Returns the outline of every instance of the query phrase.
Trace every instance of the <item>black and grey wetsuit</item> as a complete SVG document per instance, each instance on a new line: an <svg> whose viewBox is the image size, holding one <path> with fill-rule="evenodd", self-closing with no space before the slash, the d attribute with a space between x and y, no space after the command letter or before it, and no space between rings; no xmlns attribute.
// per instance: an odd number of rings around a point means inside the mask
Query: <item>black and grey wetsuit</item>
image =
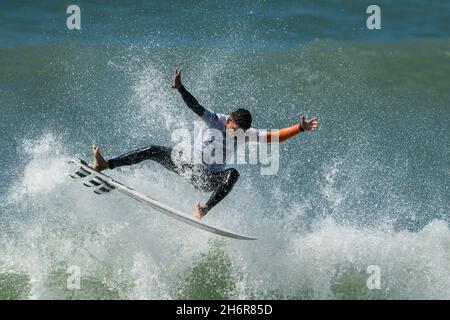
<svg viewBox="0 0 450 320"><path fill-rule="evenodd" d="M152 160L160 164L167 169L180 175L187 177L189 180L197 189L208 192L214 191L206 204L210 210L228 195L239 178L239 172L233 168L225 169L226 163L226 158L230 157L233 152L229 150L224 150L226 155L224 161L220 163L213 163L207 162L199 164L174 160L173 148L153 145L151 146L139 149L108 160L109 168L113 169L117 167L136 164L146 160ZM206 124L210 128L217 129L225 133L228 116L212 112L205 108L182 86L179 91L184 101L190 109L194 111ZM194 152L202 153L204 147L212 142L210 138L203 136L194 143ZM248 130L255 130L255 135L258 135L258 131L252 128ZM204 158L204 154L200 154L200 159ZM226 149L225 144L222 148Z"/></svg>

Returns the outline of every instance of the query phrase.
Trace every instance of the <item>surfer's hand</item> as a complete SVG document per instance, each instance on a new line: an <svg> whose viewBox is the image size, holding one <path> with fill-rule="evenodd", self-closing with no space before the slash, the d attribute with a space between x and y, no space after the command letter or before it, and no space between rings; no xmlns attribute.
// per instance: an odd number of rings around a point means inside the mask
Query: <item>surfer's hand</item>
<svg viewBox="0 0 450 320"><path fill-rule="evenodd" d="M181 69L177 68L176 68L173 79L171 87L175 89L179 89L182 85L181 80Z"/></svg>
<svg viewBox="0 0 450 320"><path fill-rule="evenodd" d="M317 118L313 118L307 121L305 116L302 116L302 121L301 119L300 125L304 132L305 131L313 131L317 129L319 123Z"/></svg>

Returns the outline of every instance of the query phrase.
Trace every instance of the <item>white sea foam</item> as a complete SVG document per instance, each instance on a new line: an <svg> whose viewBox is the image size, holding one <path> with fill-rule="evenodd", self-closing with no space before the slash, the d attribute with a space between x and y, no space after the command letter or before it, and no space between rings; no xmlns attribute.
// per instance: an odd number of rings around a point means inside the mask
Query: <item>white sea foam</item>
<svg viewBox="0 0 450 320"><path fill-rule="evenodd" d="M223 264L220 270L203 270L211 277L219 277L225 268L230 285L224 296L242 298L450 298L449 260L450 232L446 222L435 220L419 232L397 231L390 227L372 229L339 224L330 217L317 219L309 231L296 231L276 216L264 213L264 200L255 201L255 194L249 199L259 214L251 215L240 212L239 205L230 202L208 218L208 222L257 235L261 239L254 242L245 242L222 239L185 225L152 211L117 193L99 197L67 176L71 168L65 163L70 156L64 153L61 142L53 136L47 135L35 141L26 141L24 151L29 157L21 178L11 188L6 199L21 218L8 223L7 231L1 235L0 275L14 272L24 276L30 288L26 293L27 298L88 297L154 299L178 298L186 294L185 287L195 281L192 272L199 272L194 266L216 252L221 252L231 264ZM142 167L114 172L114 176L188 213L198 194L177 176ZM78 293L65 289L66 270L71 264L81 267L82 289ZM368 265L378 265L381 271L381 290L369 290L366 286ZM300 202L294 212L289 212L289 217L302 217ZM331 184L333 174L332 170L326 176Z"/></svg>

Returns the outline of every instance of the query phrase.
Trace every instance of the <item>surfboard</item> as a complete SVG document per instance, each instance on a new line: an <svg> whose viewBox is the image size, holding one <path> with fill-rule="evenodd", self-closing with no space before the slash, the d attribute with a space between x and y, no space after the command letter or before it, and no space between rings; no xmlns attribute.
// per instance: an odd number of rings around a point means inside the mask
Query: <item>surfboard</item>
<svg viewBox="0 0 450 320"><path fill-rule="evenodd" d="M83 185L92 189L96 194L101 195L116 190L132 198L157 211L177 220L185 223L189 225L211 233L230 238L245 240L255 240L258 238L232 232L228 230L209 225L193 217L187 215L178 210L171 207L138 191L133 188L89 167L87 163L80 159L74 159L69 162L78 166L78 170L70 175L70 177L83 181Z"/></svg>

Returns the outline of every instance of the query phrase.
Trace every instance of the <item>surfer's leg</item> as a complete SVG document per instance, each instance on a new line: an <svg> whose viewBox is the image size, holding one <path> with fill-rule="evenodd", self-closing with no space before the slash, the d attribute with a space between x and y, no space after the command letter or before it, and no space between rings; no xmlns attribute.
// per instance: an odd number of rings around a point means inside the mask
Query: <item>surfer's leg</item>
<svg viewBox="0 0 450 320"><path fill-rule="evenodd" d="M176 172L177 167L172 158L172 148L160 146L152 145L153 146L138 149L108 160L108 168L113 169L122 166L127 166L136 164L146 160L151 160L157 162L163 166L168 170Z"/></svg>
<svg viewBox="0 0 450 320"><path fill-rule="evenodd" d="M239 178L239 173L235 168L231 168L224 171L211 173L211 184L214 188L214 192L204 206L202 207L197 202L195 209L195 216L198 218L202 218L210 210L227 196L231 191Z"/></svg>

